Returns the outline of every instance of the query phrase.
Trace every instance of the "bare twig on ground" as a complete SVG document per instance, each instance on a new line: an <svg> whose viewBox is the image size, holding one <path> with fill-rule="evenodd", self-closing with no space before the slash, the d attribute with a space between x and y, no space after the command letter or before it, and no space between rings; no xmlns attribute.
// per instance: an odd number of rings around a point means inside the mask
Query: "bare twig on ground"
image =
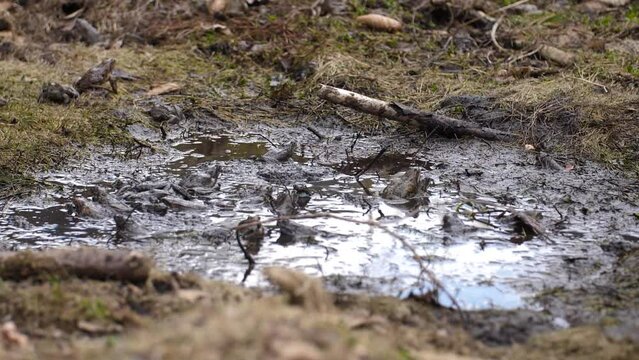
<svg viewBox="0 0 639 360"><path fill-rule="evenodd" d="M502 7L494 11L489 13L490 15L494 15L498 13L506 11L510 9L526 3L530 1L528 0L521 0L516 2Z"/></svg>
<svg viewBox="0 0 639 360"><path fill-rule="evenodd" d="M308 130L316 136L320 140L324 140L325 136L321 134L318 130L311 126L306 126L307 131Z"/></svg>
<svg viewBox="0 0 639 360"><path fill-rule="evenodd" d="M320 85L318 92L319 97L330 102L341 105L369 114L378 116L396 121L404 124L416 126L427 131L432 131L440 135L449 137L473 136L489 140L510 140L515 137L513 134L493 129L481 127L475 124L462 120L451 118L444 115L413 109L403 105L393 102L388 102L372 98L346 90L325 85Z"/></svg>

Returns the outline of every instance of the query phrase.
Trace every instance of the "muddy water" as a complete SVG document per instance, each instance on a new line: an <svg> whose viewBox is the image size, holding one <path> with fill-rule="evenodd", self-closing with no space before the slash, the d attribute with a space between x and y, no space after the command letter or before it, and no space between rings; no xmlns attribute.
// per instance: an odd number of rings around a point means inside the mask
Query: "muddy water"
<svg viewBox="0 0 639 360"><path fill-rule="evenodd" d="M121 160L108 154L98 154L62 172L43 174L41 180L51 186L34 197L9 203L0 224L4 238L2 246L8 249L36 249L72 245L138 248L153 255L160 264L172 270L197 272L210 277L259 286L265 284L258 268L270 265L284 265L325 277L328 284L337 290L374 292L402 296L430 290L412 253L396 237L402 237L465 308L509 308L536 307L531 296L547 287L569 284L575 277L574 263L597 263L587 275L596 277L596 271L605 271L614 258L601 250L601 242L633 233L633 226L614 219L636 209L636 201L611 188L603 190L584 188L586 182L615 176L595 167L571 174L554 174L535 166L529 155L517 149L471 141L463 144L446 140L426 146L407 143L382 155L357 182L353 175L372 162L383 138L370 137L357 141L345 134L321 141L295 130L275 130L271 135L281 139L295 138L301 145L291 160L283 163L258 161L273 146L267 138L248 133L201 134L172 142L158 153L146 155L140 160ZM305 184L313 196L300 215L329 213L357 221L376 220L393 234L377 227L324 217L293 220L313 230L312 241L305 238L293 243L283 241L275 221L265 221L266 236L255 255L257 269L246 275L246 262L230 229L249 215L259 215L264 221L274 218L270 204L264 200L266 192L275 195L290 190L293 185ZM160 213L133 208L126 212L127 227L117 232L112 210L108 209L83 217L70 200L81 196L91 203L96 200L93 188L104 188L119 204L132 205L125 192L135 185L163 182L176 184L190 174L205 171L215 164L223 169L215 186L189 197L188 207L170 208ZM420 205L380 199L379 194L394 176L400 176L408 167L416 167L433 180L427 194L429 202ZM546 234L521 241L509 216L515 211L534 210L541 214ZM442 217L455 212L464 224L449 232L442 228ZM499 146L500 157L487 156L496 152L493 146Z"/></svg>

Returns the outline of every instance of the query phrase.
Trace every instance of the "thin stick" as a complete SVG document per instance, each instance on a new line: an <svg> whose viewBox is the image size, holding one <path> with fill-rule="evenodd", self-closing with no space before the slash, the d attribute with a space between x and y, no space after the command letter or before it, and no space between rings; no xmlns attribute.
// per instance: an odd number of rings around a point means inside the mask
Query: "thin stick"
<svg viewBox="0 0 639 360"><path fill-rule="evenodd" d="M243 253L245 257L248 261L250 266L251 271L256 262L252 256L246 249L242 243L239 234L237 230L238 230L245 227L256 225L260 222L258 221L259 222L254 222L241 225L236 228L236 237L238 245Z"/></svg>
<svg viewBox="0 0 639 360"><path fill-rule="evenodd" d="M268 143L272 145L272 146L277 148L278 146L269 139L269 138L262 134L256 133L249 133L246 135L253 136L257 136L261 137L267 141Z"/></svg>
<svg viewBox="0 0 639 360"><path fill-rule="evenodd" d="M608 88L604 85L587 79L582 77L578 77L570 76L568 77L570 78L582 81L592 85L600 87L605 92L603 93L607 93L609 92Z"/></svg>
<svg viewBox="0 0 639 360"><path fill-rule="evenodd" d="M490 13L489 14L493 15L498 13L503 12L510 9L528 2L530 0L521 0L514 3L507 5L496 10Z"/></svg>
<svg viewBox="0 0 639 360"><path fill-rule="evenodd" d="M497 30L503 19L502 15L493 25L491 31L490 36L491 34L491 40L497 49L503 52L508 52L508 50L501 46L498 42L496 38L496 34Z"/></svg>
<svg viewBox="0 0 639 360"><path fill-rule="evenodd" d="M360 176L368 171L383 155L387 150L389 146L384 146L371 162L368 163L365 167L355 174L355 179L359 179Z"/></svg>
<svg viewBox="0 0 639 360"><path fill-rule="evenodd" d="M508 60L508 65L511 65L516 62L522 59L526 58L535 54L540 51L541 47L540 45L533 50L527 53L521 55L509 61Z"/></svg>
<svg viewBox="0 0 639 360"><path fill-rule="evenodd" d="M307 126L306 129L308 130L316 136L317 136L319 140L323 140L325 137L316 129L310 126Z"/></svg>

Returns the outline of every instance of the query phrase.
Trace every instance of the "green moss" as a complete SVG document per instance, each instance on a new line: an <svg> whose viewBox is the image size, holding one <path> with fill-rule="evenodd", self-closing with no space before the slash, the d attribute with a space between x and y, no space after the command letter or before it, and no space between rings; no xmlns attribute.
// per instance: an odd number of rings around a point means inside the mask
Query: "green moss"
<svg viewBox="0 0 639 360"><path fill-rule="evenodd" d="M109 308L99 299L93 298L84 298L79 301L78 305L85 318L91 320L107 320L111 315Z"/></svg>

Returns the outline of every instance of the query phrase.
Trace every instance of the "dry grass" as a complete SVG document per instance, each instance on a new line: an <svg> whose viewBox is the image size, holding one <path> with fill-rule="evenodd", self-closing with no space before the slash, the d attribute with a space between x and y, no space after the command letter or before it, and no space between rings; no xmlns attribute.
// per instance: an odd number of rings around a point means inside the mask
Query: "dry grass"
<svg viewBox="0 0 639 360"><path fill-rule="evenodd" d="M285 290L285 295L269 295L253 292L231 285L166 274L155 274L145 286L112 282L80 281L76 279L52 280L46 283L3 283L0 292L3 301L0 313L11 315L19 330L28 335L33 347L22 350L0 346L0 355L4 359L66 358L73 359L159 358L164 359L354 359L536 359L559 358L582 359L632 359L638 349L636 344L612 341L597 327L585 326L538 335L525 343L501 347L487 347L472 339L466 331L447 322L448 312L416 300L400 300L388 297L371 297L356 295L339 295L335 302L318 286L319 281L300 274L293 275L299 284ZM93 337L86 338L87 329L93 329ZM302 302L298 302L300 294L307 299ZM314 283L311 290L306 284Z"/></svg>

